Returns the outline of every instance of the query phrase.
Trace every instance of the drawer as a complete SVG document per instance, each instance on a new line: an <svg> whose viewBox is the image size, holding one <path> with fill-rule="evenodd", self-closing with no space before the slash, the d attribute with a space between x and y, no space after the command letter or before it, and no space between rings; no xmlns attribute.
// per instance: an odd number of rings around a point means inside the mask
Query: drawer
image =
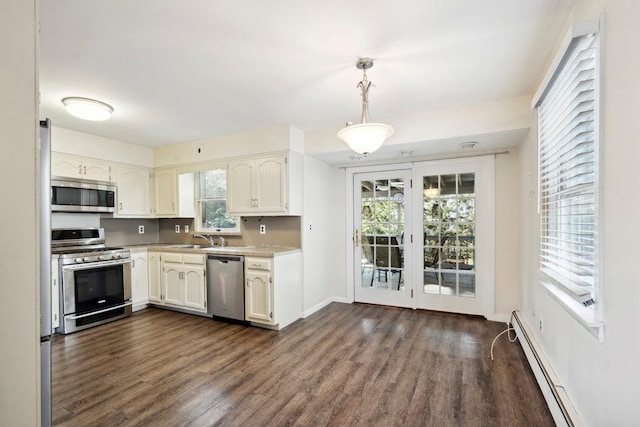
<svg viewBox="0 0 640 427"><path fill-rule="evenodd" d="M182 262L185 264L191 264L204 265L205 263L205 257L204 255L196 254L188 254L186 253L182 255Z"/></svg>
<svg viewBox="0 0 640 427"><path fill-rule="evenodd" d="M162 253L162 261L165 262L182 263L182 259L183 255L179 253L174 253L164 252L166 253Z"/></svg>
<svg viewBox="0 0 640 427"><path fill-rule="evenodd" d="M257 258L245 258L245 266L247 269L258 270L266 270L271 271L271 259Z"/></svg>

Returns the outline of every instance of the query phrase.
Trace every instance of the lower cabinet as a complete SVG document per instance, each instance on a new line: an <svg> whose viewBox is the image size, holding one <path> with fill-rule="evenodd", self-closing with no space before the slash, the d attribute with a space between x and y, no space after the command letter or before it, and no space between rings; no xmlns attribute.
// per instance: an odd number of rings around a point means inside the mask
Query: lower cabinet
<svg viewBox="0 0 640 427"><path fill-rule="evenodd" d="M170 306L187 309L193 311L206 312L207 308L206 291L205 256L197 254L177 253L160 253L159 257L160 263L159 284L160 304Z"/></svg>
<svg viewBox="0 0 640 427"><path fill-rule="evenodd" d="M149 276L148 255L146 250L136 250L131 252L131 294L133 306L132 307L133 311L135 311L146 307L149 302Z"/></svg>
<svg viewBox="0 0 640 427"><path fill-rule="evenodd" d="M148 298L150 303L161 304L162 302L162 297L160 275L160 262L161 252L148 252Z"/></svg>
<svg viewBox="0 0 640 427"><path fill-rule="evenodd" d="M262 257L245 257L245 316L246 320L257 326L262 326L272 329L282 329L302 317L302 256L300 251L291 253L277 254L270 258Z"/></svg>
<svg viewBox="0 0 640 427"><path fill-rule="evenodd" d="M245 292L245 320L274 325L273 308L273 282L271 268L271 260L258 258L245 258L245 279L246 283Z"/></svg>
<svg viewBox="0 0 640 427"><path fill-rule="evenodd" d="M53 256L51 264L51 301L52 327L52 331L59 327L60 307L60 288L59 279L58 256Z"/></svg>

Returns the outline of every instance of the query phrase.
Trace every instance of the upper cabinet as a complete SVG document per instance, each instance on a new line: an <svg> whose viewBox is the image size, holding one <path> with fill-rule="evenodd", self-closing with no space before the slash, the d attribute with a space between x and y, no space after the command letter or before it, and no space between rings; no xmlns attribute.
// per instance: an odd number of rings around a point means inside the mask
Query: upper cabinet
<svg viewBox="0 0 640 427"><path fill-rule="evenodd" d="M117 167L116 177L117 189L117 207L115 216L122 217L136 217L145 216L147 217L151 215L150 191L151 185L151 171L149 168L127 165L121 165Z"/></svg>
<svg viewBox="0 0 640 427"><path fill-rule="evenodd" d="M55 176L104 181L113 181L112 170L111 164L105 161L57 152L51 152L51 175Z"/></svg>
<svg viewBox="0 0 640 427"><path fill-rule="evenodd" d="M154 206L153 213L157 216L175 217L178 216L177 179L176 168L167 168L165 169L156 169L153 175L153 184Z"/></svg>
<svg viewBox="0 0 640 427"><path fill-rule="evenodd" d="M302 201L302 156L294 152L279 155L230 161L227 176L227 209L229 214L241 216L274 215L301 215Z"/></svg>

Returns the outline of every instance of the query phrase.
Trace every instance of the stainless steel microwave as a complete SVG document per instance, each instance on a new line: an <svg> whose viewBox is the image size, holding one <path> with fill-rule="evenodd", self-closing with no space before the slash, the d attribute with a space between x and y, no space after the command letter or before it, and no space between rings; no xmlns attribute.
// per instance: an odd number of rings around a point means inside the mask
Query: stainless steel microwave
<svg viewBox="0 0 640 427"><path fill-rule="evenodd" d="M89 180L78 180L71 178L52 177L51 182L51 209L55 212L82 212L111 213L115 211L116 188L115 183Z"/></svg>

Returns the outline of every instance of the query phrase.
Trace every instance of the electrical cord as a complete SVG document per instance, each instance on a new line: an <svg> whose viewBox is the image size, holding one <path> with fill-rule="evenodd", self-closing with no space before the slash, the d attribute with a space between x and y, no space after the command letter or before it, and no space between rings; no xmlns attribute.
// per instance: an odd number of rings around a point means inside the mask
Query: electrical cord
<svg viewBox="0 0 640 427"><path fill-rule="evenodd" d="M493 352L494 346L498 338L502 335L506 333L507 333L508 338L511 343L515 342L518 338L517 334L516 333L512 339L510 333L511 331L515 331L515 329L511 327L512 322L513 318L514 312L512 312L511 315L509 322L506 323L507 327L504 331L500 332L494 339L492 342L491 346L490 355L491 360L494 360L494 356Z"/></svg>

